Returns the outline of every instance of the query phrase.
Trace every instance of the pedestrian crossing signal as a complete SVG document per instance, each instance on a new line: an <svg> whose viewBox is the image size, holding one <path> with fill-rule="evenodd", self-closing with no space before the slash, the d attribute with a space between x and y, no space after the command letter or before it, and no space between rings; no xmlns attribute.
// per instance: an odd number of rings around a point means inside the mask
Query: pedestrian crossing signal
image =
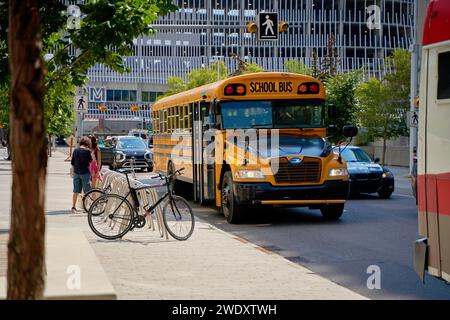
<svg viewBox="0 0 450 320"><path fill-rule="evenodd" d="M279 27L278 12L260 12L258 15L258 21L257 25L258 29L258 40L278 40L279 34Z"/></svg>

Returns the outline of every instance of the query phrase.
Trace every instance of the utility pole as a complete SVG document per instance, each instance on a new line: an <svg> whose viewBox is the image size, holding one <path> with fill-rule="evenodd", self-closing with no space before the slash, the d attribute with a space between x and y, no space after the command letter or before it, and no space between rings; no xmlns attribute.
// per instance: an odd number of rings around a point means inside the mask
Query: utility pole
<svg viewBox="0 0 450 320"><path fill-rule="evenodd" d="M415 102L415 98L418 94L419 88L419 62L421 55L420 56L422 30L425 18L426 6L429 1L427 0L414 0L414 34L413 43L411 47L411 79L410 102L410 115L419 114ZM410 172L412 172L413 166L414 156L417 156L418 136L418 125L414 126L410 125L410 155L409 162ZM409 118L408 121L412 121Z"/></svg>

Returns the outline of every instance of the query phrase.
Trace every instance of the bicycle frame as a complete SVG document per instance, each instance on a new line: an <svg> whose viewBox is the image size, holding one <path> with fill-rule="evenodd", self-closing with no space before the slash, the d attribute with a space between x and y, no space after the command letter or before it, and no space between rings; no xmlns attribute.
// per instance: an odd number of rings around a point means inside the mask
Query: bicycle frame
<svg viewBox="0 0 450 320"><path fill-rule="evenodd" d="M144 208L145 212L144 217L149 216L147 215L152 214L156 207L161 203L168 197L171 204L173 210L172 201L172 194L170 191L170 185L166 177L166 183L162 184L154 185L150 186L146 186L135 188L132 187L127 173L124 173L126 177L127 183L129 188L129 192L125 195L119 205L116 209L111 215L113 216L117 210L125 201L129 203L132 207L135 213L135 214L139 215L138 210L140 206L139 200L138 198L137 191L156 188L158 187L167 186L168 191L160 198L158 200L155 204L148 208ZM131 196L133 202L132 204L126 199Z"/></svg>

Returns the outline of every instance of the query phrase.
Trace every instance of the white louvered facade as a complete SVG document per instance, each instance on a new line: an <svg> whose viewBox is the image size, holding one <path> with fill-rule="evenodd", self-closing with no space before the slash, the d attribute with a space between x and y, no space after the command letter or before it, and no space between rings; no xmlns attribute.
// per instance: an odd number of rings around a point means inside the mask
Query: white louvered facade
<svg viewBox="0 0 450 320"><path fill-rule="evenodd" d="M155 36L142 36L135 40L134 55L124 58L125 65L130 68L132 72L122 74L111 70L102 65L97 65L89 70L89 87L105 91L101 99L95 99L91 94L91 110L99 103L120 106L125 103L118 101L107 101L106 89L128 89L137 91L135 104L148 105L147 101L142 101L142 92L163 92L168 77L173 75L185 78L192 69L210 65L219 59L225 62L231 73L236 67L236 61L229 55L236 54L246 61L258 63L267 71L283 71L285 61L291 59L303 60L307 65L311 66L314 51L319 59L325 55L330 34L335 36L335 47L339 56L338 73L363 68L366 78L382 76L388 69L384 62L387 55L396 48L409 48L412 43L414 0L176 0L179 10L159 19L154 25L158 32ZM256 34L247 33L247 23L255 21L257 13L264 11L278 11L280 21L289 22L288 32L281 33L278 41L256 41ZM372 12L365 12L370 5L377 5L380 9L381 29L368 29L367 21ZM98 117L91 112L91 117Z"/></svg>

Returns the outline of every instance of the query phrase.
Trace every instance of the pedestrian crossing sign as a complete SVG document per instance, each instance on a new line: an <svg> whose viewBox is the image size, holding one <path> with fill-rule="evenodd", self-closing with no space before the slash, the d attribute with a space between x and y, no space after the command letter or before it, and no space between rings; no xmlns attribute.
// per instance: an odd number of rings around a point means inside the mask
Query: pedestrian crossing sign
<svg viewBox="0 0 450 320"><path fill-rule="evenodd" d="M278 25L279 21L277 12L260 12L258 15L258 19L257 23L258 27L258 40L262 41L269 40L278 40L279 34L279 30Z"/></svg>

